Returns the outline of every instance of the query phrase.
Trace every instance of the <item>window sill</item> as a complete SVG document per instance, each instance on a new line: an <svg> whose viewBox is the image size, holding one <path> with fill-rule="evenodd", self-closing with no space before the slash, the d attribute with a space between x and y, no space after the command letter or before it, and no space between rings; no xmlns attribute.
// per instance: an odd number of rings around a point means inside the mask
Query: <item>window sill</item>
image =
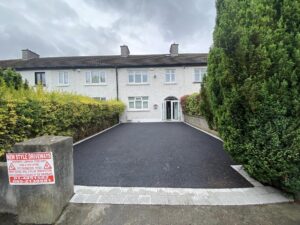
<svg viewBox="0 0 300 225"><path fill-rule="evenodd" d="M149 109L131 109L127 110L127 112L148 112L151 110Z"/></svg>
<svg viewBox="0 0 300 225"><path fill-rule="evenodd" d="M97 83L93 84L84 84L84 86L107 86L107 84L105 83Z"/></svg>
<svg viewBox="0 0 300 225"><path fill-rule="evenodd" d="M66 85L57 85L57 87L69 87L71 85L68 84L64 84Z"/></svg>
<svg viewBox="0 0 300 225"><path fill-rule="evenodd" d="M196 84L201 83L203 82L200 81L195 81L192 83L198 83Z"/></svg>
<svg viewBox="0 0 300 225"><path fill-rule="evenodd" d="M137 86L150 85L150 83L127 83L127 86Z"/></svg>
<svg viewBox="0 0 300 225"><path fill-rule="evenodd" d="M176 82L164 82L165 85L176 85L178 83Z"/></svg>

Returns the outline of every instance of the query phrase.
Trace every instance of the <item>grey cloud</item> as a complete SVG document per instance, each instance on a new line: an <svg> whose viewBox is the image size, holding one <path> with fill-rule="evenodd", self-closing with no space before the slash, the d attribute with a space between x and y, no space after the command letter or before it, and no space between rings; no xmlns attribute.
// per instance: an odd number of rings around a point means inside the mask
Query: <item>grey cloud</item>
<svg viewBox="0 0 300 225"><path fill-rule="evenodd" d="M212 31L215 17L214 2L210 0L117 0L76 0L75 2L67 0L52 0L48 1L30 0L11 0L4 3L0 2L0 59L19 58L21 49L29 48L43 56L92 55L101 54L119 54L119 45L130 43L131 53L137 52L144 53L148 52L155 53L165 52L168 44L174 41L179 43L182 52L208 51L212 38ZM97 12L89 18L82 4ZM106 23L102 23L104 13L109 16L112 20ZM96 21L96 26L88 22L92 20ZM162 46L167 46L163 50Z"/></svg>
<svg viewBox="0 0 300 225"><path fill-rule="evenodd" d="M99 1L95 0L86 0L95 7L102 9L116 11L121 15L117 25L119 27L130 22L138 26L143 26L143 24L148 22L156 24L166 40L171 41L177 39L182 40L200 32L204 34L207 30L211 31L214 23L214 1L210 0L146 0L116 0L112 1L108 0Z"/></svg>

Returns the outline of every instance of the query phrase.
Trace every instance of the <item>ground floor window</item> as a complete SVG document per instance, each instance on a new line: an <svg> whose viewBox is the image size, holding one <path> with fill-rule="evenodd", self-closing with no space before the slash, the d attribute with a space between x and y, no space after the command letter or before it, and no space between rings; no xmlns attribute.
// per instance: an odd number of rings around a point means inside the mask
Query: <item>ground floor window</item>
<svg viewBox="0 0 300 225"><path fill-rule="evenodd" d="M129 105L129 109L138 109L136 110L148 109L149 105L149 97L145 96L140 96L138 97L129 97L128 100L129 104L127 105Z"/></svg>
<svg viewBox="0 0 300 225"><path fill-rule="evenodd" d="M92 97L96 100L101 101L106 101L106 97Z"/></svg>

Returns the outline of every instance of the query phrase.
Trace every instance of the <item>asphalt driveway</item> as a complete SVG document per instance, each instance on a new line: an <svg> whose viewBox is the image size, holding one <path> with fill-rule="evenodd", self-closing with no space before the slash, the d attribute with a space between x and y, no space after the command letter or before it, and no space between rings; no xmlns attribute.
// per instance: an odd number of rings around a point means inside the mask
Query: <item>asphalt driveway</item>
<svg viewBox="0 0 300 225"><path fill-rule="evenodd" d="M229 166L235 164L222 147L222 142L183 123L134 123L132 124L122 124L106 132L86 141L74 146L74 161L75 185L100 186L143 187L210 188L228 188L251 187L253 186Z"/></svg>

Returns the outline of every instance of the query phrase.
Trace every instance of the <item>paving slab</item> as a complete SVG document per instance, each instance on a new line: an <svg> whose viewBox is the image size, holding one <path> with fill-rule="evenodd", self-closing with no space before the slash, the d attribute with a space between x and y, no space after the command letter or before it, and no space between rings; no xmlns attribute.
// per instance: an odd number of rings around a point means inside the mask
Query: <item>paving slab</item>
<svg viewBox="0 0 300 225"><path fill-rule="evenodd" d="M300 225L300 204L289 204L252 205L250 206L170 206L136 205L127 205L71 204L67 207L60 218L55 225L129 225L188 225L231 225L235 224L242 225L251 225L255 224L264 225Z"/></svg>

